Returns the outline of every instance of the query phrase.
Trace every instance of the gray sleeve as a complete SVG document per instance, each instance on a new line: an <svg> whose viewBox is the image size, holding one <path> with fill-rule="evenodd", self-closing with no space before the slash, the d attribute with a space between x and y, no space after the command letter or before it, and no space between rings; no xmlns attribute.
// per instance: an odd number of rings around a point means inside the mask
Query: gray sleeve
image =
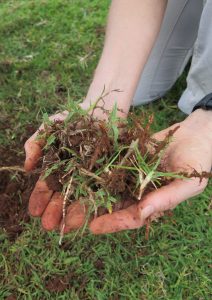
<svg viewBox="0 0 212 300"><path fill-rule="evenodd" d="M201 17L197 38L194 46L194 50L190 70L187 79L187 87L180 99L178 105L180 109L184 112L188 114L192 112L193 107L204 97L208 94L212 92L212 0L206 0Z"/></svg>

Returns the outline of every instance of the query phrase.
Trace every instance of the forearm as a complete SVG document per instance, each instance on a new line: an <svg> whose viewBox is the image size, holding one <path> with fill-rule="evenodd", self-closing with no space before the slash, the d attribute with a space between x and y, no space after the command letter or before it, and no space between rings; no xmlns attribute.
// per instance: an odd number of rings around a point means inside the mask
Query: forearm
<svg viewBox="0 0 212 300"><path fill-rule="evenodd" d="M129 109L139 78L153 46L160 28L166 7L167 0L135 0L131 1L125 0L113 0L110 9L106 33L104 48L98 65L95 72L94 77L83 105L88 105L96 100L105 86L107 92L116 89L120 89L122 93L112 93L105 97L105 108L109 109L117 102L118 107L127 113Z"/></svg>

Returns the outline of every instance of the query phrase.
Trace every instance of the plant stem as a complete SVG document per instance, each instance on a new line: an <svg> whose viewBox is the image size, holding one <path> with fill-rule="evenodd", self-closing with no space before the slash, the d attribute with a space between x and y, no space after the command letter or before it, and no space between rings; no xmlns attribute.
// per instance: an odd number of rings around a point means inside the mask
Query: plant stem
<svg viewBox="0 0 212 300"><path fill-rule="evenodd" d="M139 139L134 140L132 141L126 154L122 159L119 165L119 166L123 166L126 161L130 156L133 152L137 146L139 141Z"/></svg>
<svg viewBox="0 0 212 300"><path fill-rule="evenodd" d="M103 183L105 182L104 179L103 179L94 173L91 172L83 168L80 168L80 171L84 174L95 179L100 182Z"/></svg>
<svg viewBox="0 0 212 300"><path fill-rule="evenodd" d="M140 201L144 191L149 182L151 182L152 178L154 174L154 171L152 171L148 174L147 175L143 181L142 181L140 186L138 200Z"/></svg>

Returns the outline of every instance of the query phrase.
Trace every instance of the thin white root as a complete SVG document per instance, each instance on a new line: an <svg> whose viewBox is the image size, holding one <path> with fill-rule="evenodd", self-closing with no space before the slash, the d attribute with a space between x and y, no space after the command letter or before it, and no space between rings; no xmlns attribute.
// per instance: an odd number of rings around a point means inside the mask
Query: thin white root
<svg viewBox="0 0 212 300"><path fill-rule="evenodd" d="M142 182L143 184L144 178L143 174L140 170L139 175L140 186L138 200L140 200L142 196L143 192L143 190L141 188Z"/></svg>
<svg viewBox="0 0 212 300"><path fill-rule="evenodd" d="M15 171L19 172L26 173L25 169L19 166L3 166L1 167L0 168L0 172L3 171L9 171L10 172Z"/></svg>
<svg viewBox="0 0 212 300"><path fill-rule="evenodd" d="M141 185L140 186L138 200L140 201L142 197L144 191L149 182L153 181L152 180L153 174L154 176L154 171L152 171L148 174L147 175L144 180L141 181ZM140 179L140 176L139 177Z"/></svg>
<svg viewBox="0 0 212 300"><path fill-rule="evenodd" d="M63 205L62 218L62 225L60 233L59 245L63 244L62 243L62 242L64 235L65 224L66 210L66 205L68 198L70 195L71 188L73 177L72 175L71 177L65 193L63 201Z"/></svg>
<svg viewBox="0 0 212 300"><path fill-rule="evenodd" d="M140 139L137 139L132 141L126 154L122 159L119 165L119 166L123 166L126 161L134 151L138 144L139 140Z"/></svg>
<svg viewBox="0 0 212 300"><path fill-rule="evenodd" d="M83 168L80 168L80 172L90 177L95 179L100 182L103 183L105 182L104 179L103 179L95 174Z"/></svg>

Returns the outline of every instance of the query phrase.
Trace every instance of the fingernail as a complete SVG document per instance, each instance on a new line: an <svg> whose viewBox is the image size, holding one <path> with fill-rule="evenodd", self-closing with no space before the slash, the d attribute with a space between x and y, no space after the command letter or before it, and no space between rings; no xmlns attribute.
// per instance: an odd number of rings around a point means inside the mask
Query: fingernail
<svg viewBox="0 0 212 300"><path fill-rule="evenodd" d="M146 220L150 215L154 213L154 207L150 205L145 207L141 209L140 210L140 217L142 220Z"/></svg>

